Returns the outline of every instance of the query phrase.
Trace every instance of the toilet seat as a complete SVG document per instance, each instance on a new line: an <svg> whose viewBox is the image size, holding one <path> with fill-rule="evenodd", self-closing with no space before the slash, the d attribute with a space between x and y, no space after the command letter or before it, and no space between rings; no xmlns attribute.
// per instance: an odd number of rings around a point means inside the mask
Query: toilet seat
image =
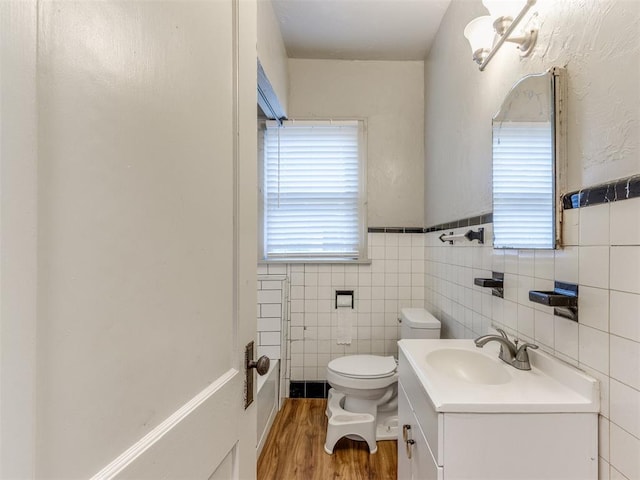
<svg viewBox="0 0 640 480"><path fill-rule="evenodd" d="M396 360L390 356L385 357L373 355L350 355L332 360L327 367L327 380L330 385L349 395L357 391L359 396L374 398L380 397L385 389L397 382L398 377Z"/></svg>
<svg viewBox="0 0 640 480"><path fill-rule="evenodd" d="M338 375L349 378L358 379L379 379L394 376L396 372L397 364L395 358L391 356L363 355L351 355L337 358L328 363L328 370Z"/></svg>

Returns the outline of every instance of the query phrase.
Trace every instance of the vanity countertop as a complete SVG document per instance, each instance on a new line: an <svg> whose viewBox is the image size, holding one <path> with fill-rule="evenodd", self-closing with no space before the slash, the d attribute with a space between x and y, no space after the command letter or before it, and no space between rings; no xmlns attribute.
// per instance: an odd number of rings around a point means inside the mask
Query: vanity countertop
<svg viewBox="0 0 640 480"><path fill-rule="evenodd" d="M599 382L583 372L539 350L529 350L532 369L528 371L518 370L498 359L499 345L494 342L478 349L472 340L458 340L402 339L398 344L402 353L438 412L499 413L542 413L599 412ZM469 381L466 377L466 368L472 370ZM482 375L486 369L489 380L484 381ZM491 376L499 373L494 382ZM457 356L462 359L458 365ZM478 357L478 353L486 358Z"/></svg>

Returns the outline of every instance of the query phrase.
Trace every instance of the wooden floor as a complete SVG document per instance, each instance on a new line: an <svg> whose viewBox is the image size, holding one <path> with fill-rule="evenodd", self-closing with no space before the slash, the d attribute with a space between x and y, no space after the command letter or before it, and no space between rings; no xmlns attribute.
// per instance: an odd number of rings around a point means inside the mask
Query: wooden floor
<svg viewBox="0 0 640 480"><path fill-rule="evenodd" d="M294 480L298 479L311 480L339 479L352 480L395 480L397 476L397 462L396 441L379 441L377 453L370 455L366 442L360 442L343 438L337 444L332 455L325 454L324 447L327 419L325 415L326 399L286 399L283 407L276 417L258 462L257 480Z"/></svg>

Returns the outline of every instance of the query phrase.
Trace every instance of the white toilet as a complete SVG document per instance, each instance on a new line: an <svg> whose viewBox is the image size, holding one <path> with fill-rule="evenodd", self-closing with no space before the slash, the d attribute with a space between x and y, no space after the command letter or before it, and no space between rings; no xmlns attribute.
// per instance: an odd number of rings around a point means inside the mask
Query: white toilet
<svg viewBox="0 0 640 480"><path fill-rule="evenodd" d="M397 439L397 360L391 356L361 355L351 355L337 358L329 362L327 369L327 380L332 388L329 392L327 414L329 421L325 451L332 453L335 443L343 436L368 442L371 454L376 451L375 440ZM441 323L423 308L404 308L401 312L401 338L432 339L440 338Z"/></svg>

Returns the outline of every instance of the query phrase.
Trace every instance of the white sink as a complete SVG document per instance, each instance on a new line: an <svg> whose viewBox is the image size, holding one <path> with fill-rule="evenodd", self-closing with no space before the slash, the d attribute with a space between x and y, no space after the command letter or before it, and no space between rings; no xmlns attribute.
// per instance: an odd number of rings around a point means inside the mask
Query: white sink
<svg viewBox="0 0 640 480"><path fill-rule="evenodd" d="M403 368L411 368L438 412L530 413L599 412L599 386L597 380L539 350L530 350L529 355L532 367L531 371L518 370L499 359L498 354L500 346L497 342L491 342L483 348L477 348L472 340L403 339L398 342L400 357L406 357L407 362L400 361L400 375Z"/></svg>
<svg viewBox="0 0 640 480"><path fill-rule="evenodd" d="M507 371L508 365L502 365L500 360L495 360L481 353L462 349L445 348L433 351L426 355L426 362L436 371L441 374L450 376L458 380L475 384L494 385L503 384L509 382L512 378Z"/></svg>

